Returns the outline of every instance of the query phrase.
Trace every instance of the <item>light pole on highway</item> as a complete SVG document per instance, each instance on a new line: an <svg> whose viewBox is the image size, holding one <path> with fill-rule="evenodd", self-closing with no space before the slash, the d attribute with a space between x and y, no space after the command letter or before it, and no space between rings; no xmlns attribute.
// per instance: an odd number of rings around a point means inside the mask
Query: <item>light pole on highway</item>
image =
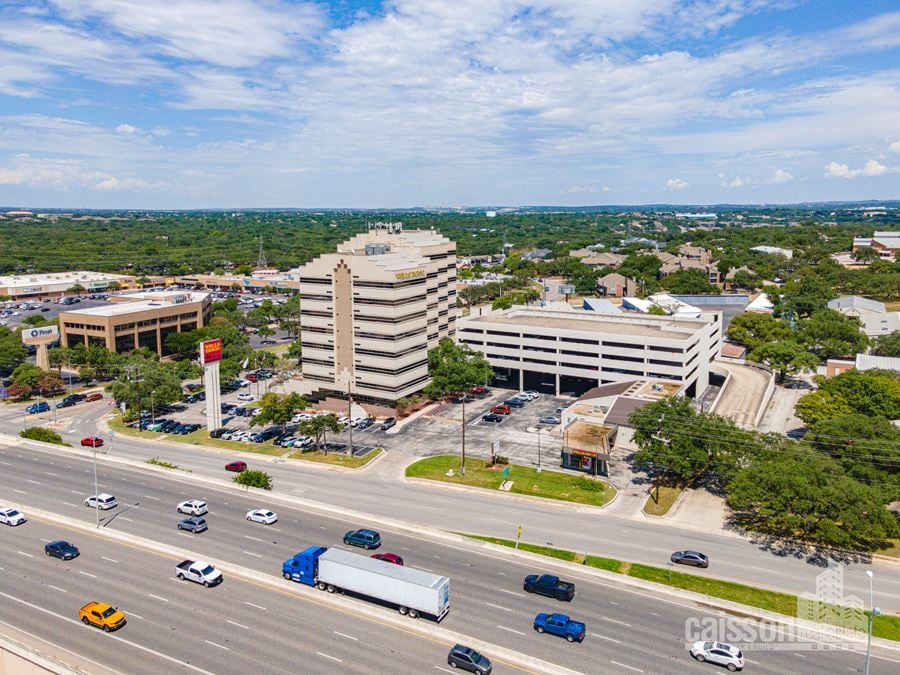
<svg viewBox="0 0 900 675"><path fill-rule="evenodd" d="M871 570L866 570L866 574L869 580L869 618L868 623L867 646L865 666L865 675L869 675L869 671L871 652L871 646L873 627L874 617L880 614L880 609L874 605L873 586L873 579L874 575Z"/></svg>
<svg viewBox="0 0 900 675"><path fill-rule="evenodd" d="M151 403L151 425L155 424L155 418L154 399L155 391L151 391L150 393Z"/></svg>
<svg viewBox="0 0 900 675"><path fill-rule="evenodd" d="M96 446L95 442L92 442L93 460L94 486L95 507L96 526L99 530L99 510L98 487L97 471L96 452Z"/></svg>
<svg viewBox="0 0 900 675"><path fill-rule="evenodd" d="M539 425L537 428L538 442L538 458L537 473L541 473L542 470L541 465L541 435L542 429Z"/></svg>

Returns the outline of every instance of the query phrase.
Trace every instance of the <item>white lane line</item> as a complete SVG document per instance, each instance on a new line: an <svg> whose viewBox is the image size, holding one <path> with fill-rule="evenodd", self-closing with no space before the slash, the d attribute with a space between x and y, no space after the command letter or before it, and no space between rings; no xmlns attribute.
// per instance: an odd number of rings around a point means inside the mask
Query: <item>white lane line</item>
<svg viewBox="0 0 900 675"><path fill-rule="evenodd" d="M101 559L117 564L118 564L119 561L103 556L101 556Z"/></svg>
<svg viewBox="0 0 900 675"><path fill-rule="evenodd" d="M119 516L119 519L122 520L129 522L133 522L133 520L126 517Z"/></svg>
<svg viewBox="0 0 900 675"><path fill-rule="evenodd" d="M133 611L129 610L127 615L130 619L132 617L144 620L144 619L145 618L140 615L135 614Z"/></svg>
<svg viewBox="0 0 900 675"><path fill-rule="evenodd" d="M70 493L74 494L78 494L78 495L82 494L81 492L73 490L70 490Z"/></svg>
<svg viewBox="0 0 900 675"><path fill-rule="evenodd" d="M611 660L611 663L635 672L643 673L644 671L640 669L621 663L613 660Z"/></svg>
<svg viewBox="0 0 900 675"><path fill-rule="evenodd" d="M446 669L440 666L434 666L435 669L445 672L450 673L454 672L453 671Z"/></svg>
<svg viewBox="0 0 900 675"><path fill-rule="evenodd" d="M798 653L793 653L793 655L798 657L801 658L805 659L806 657L805 655Z"/></svg>
<svg viewBox="0 0 900 675"><path fill-rule="evenodd" d="M178 579L173 577L169 577L169 580L177 582L179 582L179 580Z"/></svg>
<svg viewBox="0 0 900 675"><path fill-rule="evenodd" d="M205 640L206 643L219 648L223 650L230 651L230 648L227 647L208 640Z"/></svg>
<svg viewBox="0 0 900 675"><path fill-rule="evenodd" d="M332 660L338 662L342 663L344 661L343 660L333 656L320 652L317 651L317 654L321 656Z"/></svg>
<svg viewBox="0 0 900 675"><path fill-rule="evenodd" d="M756 665L760 665L760 662L754 661L750 659L745 658L745 661L752 663ZM855 669L850 669L854 672L859 672Z"/></svg>
<svg viewBox="0 0 900 675"><path fill-rule="evenodd" d="M333 631L335 634L358 642L358 638L336 631Z"/></svg>
<svg viewBox="0 0 900 675"><path fill-rule="evenodd" d="M488 602L485 603L485 604L492 607L506 611L511 612L512 612L512 609L508 608Z"/></svg>
<svg viewBox="0 0 900 675"><path fill-rule="evenodd" d="M80 570L79 569L79 573L86 576L93 578L97 578L97 576L87 572Z"/></svg>
<svg viewBox="0 0 900 675"><path fill-rule="evenodd" d="M169 602L169 600L165 598L152 594L147 594L151 597L164 602Z"/></svg>
<svg viewBox="0 0 900 675"><path fill-rule="evenodd" d="M596 637L619 644L621 644L621 640L616 639L607 637L599 634L593 633L592 632L592 637Z"/></svg>
<svg viewBox="0 0 900 675"><path fill-rule="evenodd" d="M503 626L497 625L497 628L499 628L516 634L524 636L526 634L525 633Z"/></svg>
<svg viewBox="0 0 900 675"><path fill-rule="evenodd" d="M263 542L264 540L251 536L247 535L244 535L244 537L254 541Z"/></svg>
<svg viewBox="0 0 900 675"><path fill-rule="evenodd" d="M48 587L64 593L68 593L68 591L66 590L53 585L47 584Z"/></svg>
<svg viewBox="0 0 900 675"><path fill-rule="evenodd" d="M508 594L511 595L519 597L525 597L525 595L521 593L519 593L505 589L499 589L500 591Z"/></svg>
<svg viewBox="0 0 900 675"><path fill-rule="evenodd" d="M632 627L632 625L622 621L603 616L602 618L607 621L628 627Z"/></svg>
<svg viewBox="0 0 900 675"><path fill-rule="evenodd" d="M160 501L160 498L147 495L144 495L144 498L157 501Z"/></svg>
<svg viewBox="0 0 900 675"><path fill-rule="evenodd" d="M27 482L32 484L39 485L43 485L40 482L29 479L28 478Z"/></svg>
<svg viewBox="0 0 900 675"><path fill-rule="evenodd" d="M43 538L40 539L40 540L46 543L49 543L51 540Z"/></svg>
<svg viewBox="0 0 900 675"><path fill-rule="evenodd" d="M12 464L8 462L4 461L0 461L0 463L1 463L8 466L12 466Z"/></svg>
<svg viewBox="0 0 900 675"><path fill-rule="evenodd" d="M59 475L54 473L45 471L44 474L50 476L56 477Z"/></svg>
<svg viewBox="0 0 900 675"><path fill-rule="evenodd" d="M498 575L506 576L506 573L501 571L500 572L499 570Z"/></svg>
<svg viewBox="0 0 900 675"><path fill-rule="evenodd" d="M191 538L191 535L187 533L179 531L180 532L177 532L178 535L183 536L190 538Z"/></svg>
<svg viewBox="0 0 900 675"><path fill-rule="evenodd" d="M434 558L439 559L441 558L441 556L434 554L432 554Z"/></svg>
<svg viewBox="0 0 900 675"><path fill-rule="evenodd" d="M27 557L31 558L35 557L31 554L20 551L17 551L19 554Z"/></svg>
<svg viewBox="0 0 900 675"><path fill-rule="evenodd" d="M655 616L660 617L661 615L655 612L650 612L651 615Z"/></svg>
<svg viewBox="0 0 900 675"><path fill-rule="evenodd" d="M22 494L27 494L27 492L18 489L14 489L14 493L15 492Z"/></svg>
<svg viewBox="0 0 900 675"><path fill-rule="evenodd" d="M614 601L610 601L610 604L615 605L619 605L619 603Z"/></svg>
<svg viewBox="0 0 900 675"><path fill-rule="evenodd" d="M252 555L251 556L260 558L263 557L259 554L243 550L242 552L248 555Z"/></svg>
<svg viewBox="0 0 900 675"><path fill-rule="evenodd" d="M67 502L61 502L65 505L72 507L77 507L77 505Z"/></svg>
<svg viewBox="0 0 900 675"><path fill-rule="evenodd" d="M417 566L416 568L425 571L434 573L433 572L433 570L431 569L420 566Z"/></svg>
<svg viewBox="0 0 900 675"><path fill-rule="evenodd" d="M407 547L402 547L402 550L406 551L410 551L411 550Z"/></svg>
<svg viewBox="0 0 900 675"><path fill-rule="evenodd" d="M245 625L229 620L226 620L226 622L232 625L245 629L249 630L249 627Z"/></svg>
<svg viewBox="0 0 900 675"><path fill-rule="evenodd" d="M246 601L245 602L244 604L254 607L263 611L267 611L266 608Z"/></svg>
<svg viewBox="0 0 900 675"><path fill-rule="evenodd" d="M276 527L269 526L268 529L272 531L280 532L282 531L278 528L274 528Z"/></svg>

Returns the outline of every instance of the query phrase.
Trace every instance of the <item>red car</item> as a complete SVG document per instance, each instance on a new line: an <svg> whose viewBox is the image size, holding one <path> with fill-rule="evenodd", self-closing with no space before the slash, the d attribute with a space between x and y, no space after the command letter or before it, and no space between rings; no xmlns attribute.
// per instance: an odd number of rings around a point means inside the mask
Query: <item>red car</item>
<svg viewBox="0 0 900 675"><path fill-rule="evenodd" d="M500 404L492 407L490 410L491 413L501 415L507 415L511 414L511 410L509 406L504 404Z"/></svg>
<svg viewBox="0 0 900 675"><path fill-rule="evenodd" d="M246 375L244 379L254 383L258 381L258 376L254 373L250 373Z"/></svg>
<svg viewBox="0 0 900 675"><path fill-rule="evenodd" d="M226 464L225 469L228 471L237 472L241 472L247 470L247 466L246 462L242 461L234 461Z"/></svg>
<svg viewBox="0 0 900 675"><path fill-rule="evenodd" d="M97 447L101 447L104 443L102 438L92 436L81 439L81 446Z"/></svg>
<svg viewBox="0 0 900 675"><path fill-rule="evenodd" d="M398 565L403 566L404 562L402 558L398 555L393 553L378 553L371 556L372 558Z"/></svg>

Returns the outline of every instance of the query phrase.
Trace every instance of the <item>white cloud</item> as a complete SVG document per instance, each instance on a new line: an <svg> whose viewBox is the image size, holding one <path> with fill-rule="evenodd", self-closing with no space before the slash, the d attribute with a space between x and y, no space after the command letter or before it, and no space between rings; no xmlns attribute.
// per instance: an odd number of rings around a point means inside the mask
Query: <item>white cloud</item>
<svg viewBox="0 0 900 675"><path fill-rule="evenodd" d="M777 185L790 182L795 178L792 174L782 169L778 168L774 172L772 176L768 179L767 184Z"/></svg>
<svg viewBox="0 0 900 675"><path fill-rule="evenodd" d="M150 133L155 137L162 138L171 135L171 130L165 127L161 126L156 126L151 129Z"/></svg>
<svg viewBox="0 0 900 675"><path fill-rule="evenodd" d="M680 178L669 178L666 184L666 190L681 190L689 186L690 184Z"/></svg>
<svg viewBox="0 0 900 675"><path fill-rule="evenodd" d="M121 134L132 135L138 132L139 130L138 128L129 124L123 123L116 127L116 131Z"/></svg>
<svg viewBox="0 0 900 675"><path fill-rule="evenodd" d="M860 176L873 177L882 175L892 170L887 167L876 160L872 159L867 161L861 168L851 169L848 164L844 164L832 161L827 164L824 176L828 178L838 178L853 179Z"/></svg>
<svg viewBox="0 0 900 675"><path fill-rule="evenodd" d="M894 152L895 153L900 154L900 140L898 140L890 145L889 147L890 151Z"/></svg>
<svg viewBox="0 0 900 675"><path fill-rule="evenodd" d="M744 181L741 177L737 176L729 181L725 173L719 173L718 176L720 180L720 186L728 188L739 188L744 186Z"/></svg>
<svg viewBox="0 0 900 675"><path fill-rule="evenodd" d="M110 177L93 185L93 189L105 191L117 191L143 189L149 187L145 180L134 178L126 178L122 179L114 177Z"/></svg>
<svg viewBox="0 0 900 675"><path fill-rule="evenodd" d="M862 170L862 175L867 176L877 176L885 174L889 171L888 167L875 160L868 160L865 164Z"/></svg>

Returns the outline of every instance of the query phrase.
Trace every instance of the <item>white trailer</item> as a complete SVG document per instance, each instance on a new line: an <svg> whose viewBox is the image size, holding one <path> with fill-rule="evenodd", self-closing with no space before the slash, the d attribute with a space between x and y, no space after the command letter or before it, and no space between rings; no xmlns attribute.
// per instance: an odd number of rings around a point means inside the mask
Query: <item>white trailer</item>
<svg viewBox="0 0 900 675"><path fill-rule="evenodd" d="M400 612L414 618L422 614L430 616L439 621L449 612L449 578L420 570L383 561L336 548L330 548L318 557L318 573L316 579L318 588L332 592L342 590L376 599L397 606Z"/></svg>

